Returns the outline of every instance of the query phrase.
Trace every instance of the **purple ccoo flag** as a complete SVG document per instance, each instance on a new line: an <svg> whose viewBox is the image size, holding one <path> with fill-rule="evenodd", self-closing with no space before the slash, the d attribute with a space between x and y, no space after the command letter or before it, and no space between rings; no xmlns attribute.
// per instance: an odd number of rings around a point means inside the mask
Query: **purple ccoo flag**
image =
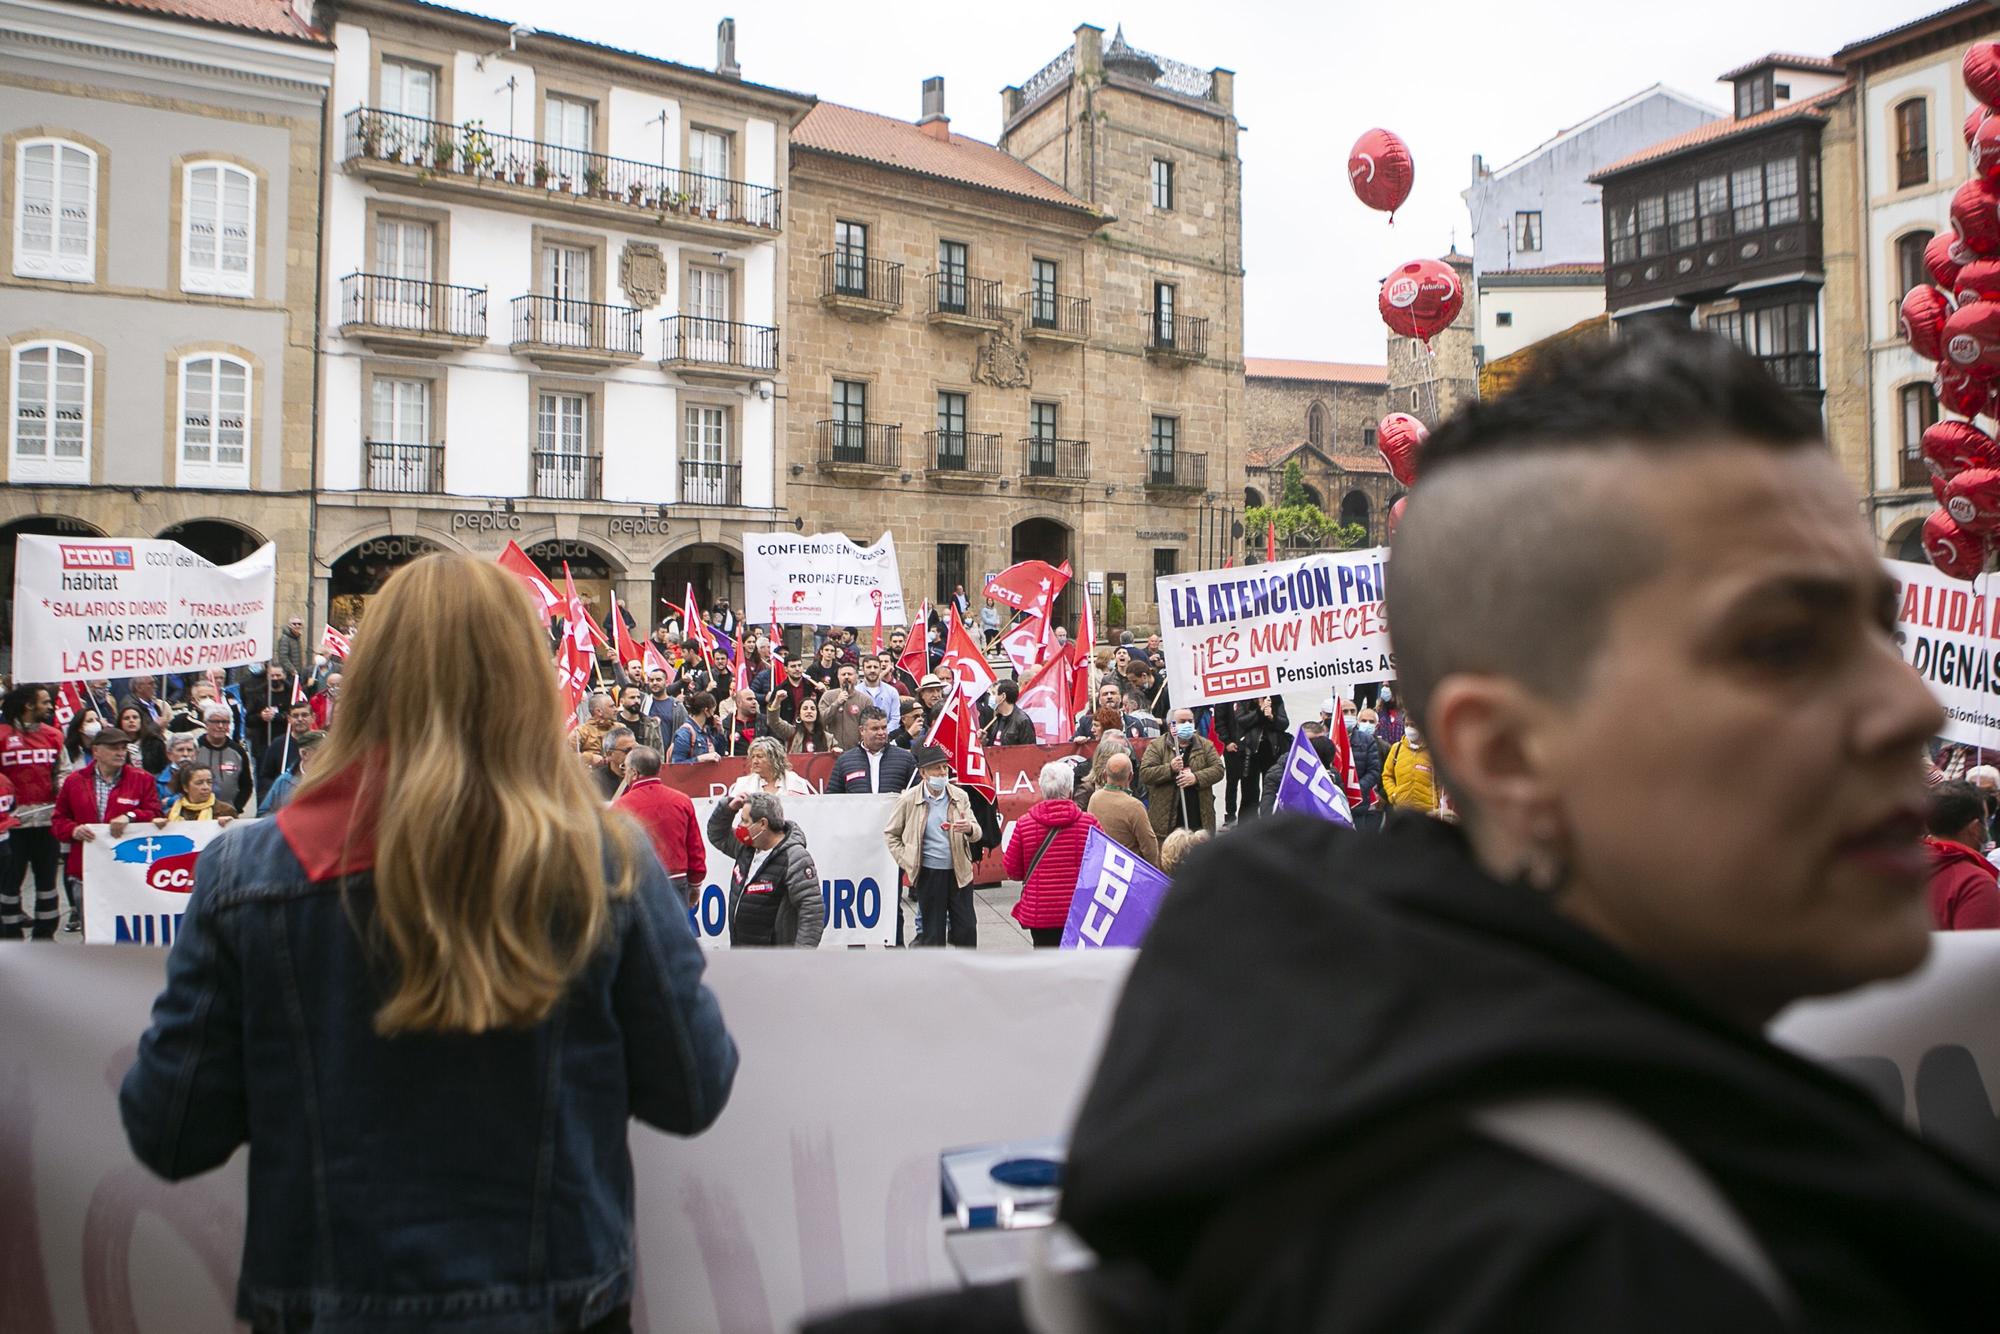
<svg viewBox="0 0 2000 1334"><path fill-rule="evenodd" d="M1351 828L1353 824L1351 810L1339 786L1325 768L1302 726L1296 731L1273 809L1303 812Z"/></svg>
<svg viewBox="0 0 2000 1334"><path fill-rule="evenodd" d="M1095 827L1089 834L1060 948L1138 947L1149 929L1169 884L1168 877Z"/></svg>

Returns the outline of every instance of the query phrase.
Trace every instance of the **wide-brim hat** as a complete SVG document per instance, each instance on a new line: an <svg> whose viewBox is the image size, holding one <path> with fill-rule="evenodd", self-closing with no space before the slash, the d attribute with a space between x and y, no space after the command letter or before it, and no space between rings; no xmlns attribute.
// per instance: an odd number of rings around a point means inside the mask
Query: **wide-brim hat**
<svg viewBox="0 0 2000 1334"><path fill-rule="evenodd" d="M933 688L942 689L946 688L946 682L935 674L928 674L920 681L917 689L921 690Z"/></svg>
<svg viewBox="0 0 2000 1334"><path fill-rule="evenodd" d="M950 754L942 748L934 745L925 745L918 747L914 754L916 768L922 769L938 764L950 764Z"/></svg>

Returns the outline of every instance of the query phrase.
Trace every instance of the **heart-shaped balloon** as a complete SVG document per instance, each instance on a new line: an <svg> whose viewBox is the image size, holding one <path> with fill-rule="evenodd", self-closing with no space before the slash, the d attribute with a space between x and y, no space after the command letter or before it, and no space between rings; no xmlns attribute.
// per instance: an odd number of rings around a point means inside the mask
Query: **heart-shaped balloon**
<svg viewBox="0 0 2000 1334"><path fill-rule="evenodd" d="M1966 531L1984 536L2000 528L2000 470L1980 467L1964 469L1946 484L1946 512Z"/></svg>
<svg viewBox="0 0 2000 1334"><path fill-rule="evenodd" d="M1439 260L1421 259L1401 265L1384 280L1378 298L1378 309L1385 323L1394 333L1428 341L1451 324L1464 305L1464 285L1455 269ZM1996 230L1996 245L2000 245L2000 230Z"/></svg>
<svg viewBox="0 0 2000 1334"><path fill-rule="evenodd" d="M1422 421L1408 413L1391 413L1380 421L1377 434L1378 450L1385 464L1398 482L1407 487L1414 484L1417 474L1418 453L1428 436L1428 429Z"/></svg>
<svg viewBox="0 0 2000 1334"><path fill-rule="evenodd" d="M1921 440L1921 449L1926 466L1933 475L1948 479L1969 468L2000 469L2000 445L1969 422L1948 419L1933 424L1924 431Z"/></svg>
<svg viewBox="0 0 2000 1334"><path fill-rule="evenodd" d="M2000 191L1984 179L1972 179L1960 186L1953 196L1949 211L1954 230L1963 248L1975 255L1989 255L2000 252L2000 209Z"/></svg>
<svg viewBox="0 0 2000 1334"><path fill-rule="evenodd" d="M1959 367L1948 361L1940 361L1934 376L1933 387L1940 404L1949 411L1965 417L1977 416L1986 412L1993 393L1993 379L1979 369Z"/></svg>
<svg viewBox="0 0 2000 1334"><path fill-rule="evenodd" d="M1391 214L1404 203L1411 191L1414 175L1413 158L1405 141L1390 130L1375 128L1364 132L1352 147L1348 161L1348 173L1353 190L1359 199L1371 208Z"/></svg>
<svg viewBox="0 0 2000 1334"><path fill-rule="evenodd" d="M1980 300L1967 303L1952 313L1944 325L1944 348L1947 359L1957 367L1980 370L1990 379L2000 374L2000 303Z"/></svg>
<svg viewBox="0 0 2000 1334"><path fill-rule="evenodd" d="M1387 513L1386 522L1386 540L1392 542L1402 519L1406 505L1407 497L1398 497L1391 505Z"/></svg>
<svg viewBox="0 0 2000 1334"><path fill-rule="evenodd" d="M2000 43L1988 41L1975 43L1968 47L1962 62L1962 76L1967 87L1980 102L1989 106L2000 105Z"/></svg>
<svg viewBox="0 0 2000 1334"><path fill-rule="evenodd" d="M1936 361L1943 355L1944 330L1952 312L1948 302L1936 288L1923 284L1912 288L1905 296L1901 304L1899 319L1902 335L1910 347L1929 360Z"/></svg>
<svg viewBox="0 0 2000 1334"><path fill-rule="evenodd" d="M1955 235L1948 231L1936 235L1926 245L1923 256L1924 264L1934 283L1943 291L1953 291L1963 262L1959 256Z"/></svg>
<svg viewBox="0 0 2000 1334"><path fill-rule="evenodd" d="M1981 573L1986 563L1988 544L1983 537L1965 530L1945 509L1932 512L1922 527L1922 546L1926 556L1935 568L1952 577L1969 580Z"/></svg>

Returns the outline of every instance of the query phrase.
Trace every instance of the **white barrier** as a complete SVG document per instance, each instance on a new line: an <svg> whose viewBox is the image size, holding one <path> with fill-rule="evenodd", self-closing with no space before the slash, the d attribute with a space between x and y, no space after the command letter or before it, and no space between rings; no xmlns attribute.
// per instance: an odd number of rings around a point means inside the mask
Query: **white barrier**
<svg viewBox="0 0 2000 1334"><path fill-rule="evenodd" d="M820 948L832 949L861 945L889 947L894 941L898 907L898 869L883 837L896 794L788 796L782 799L786 818L799 824L821 879L825 923ZM693 918L697 935L705 948L728 949L727 890L732 877L733 861L706 842L706 880ZM696 820L706 836L707 820L721 798L695 798Z"/></svg>
<svg viewBox="0 0 2000 1334"><path fill-rule="evenodd" d="M982 957L972 952L737 951L709 956L710 979L744 1056L731 1104L714 1129L688 1142L635 1126L631 1138L638 1183L639 1330L784 1331L806 1311L951 1284L938 1221L938 1154L944 1148L1066 1131L1093 1063L1131 953L1100 951ZM243 1155L211 1175L168 1187L130 1160L114 1095L163 974L163 951L0 943L0 1329L16 1334L165 1334L229 1328L244 1212ZM1778 1025L1784 1041L1847 1063L1922 1114L1927 1131L1994 1135L1993 1106L1982 1090L2000 1088L2000 931L1941 938L1932 963L1912 981L1793 1011Z"/></svg>

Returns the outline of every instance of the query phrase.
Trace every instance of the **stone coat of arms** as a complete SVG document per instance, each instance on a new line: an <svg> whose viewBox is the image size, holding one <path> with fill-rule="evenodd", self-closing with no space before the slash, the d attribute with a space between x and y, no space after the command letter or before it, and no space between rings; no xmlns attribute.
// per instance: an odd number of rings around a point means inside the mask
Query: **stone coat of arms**
<svg viewBox="0 0 2000 1334"><path fill-rule="evenodd" d="M620 286L632 305L640 309L649 309L659 304L666 291L667 267L660 247L652 243L633 241L626 243L620 258L619 275Z"/></svg>
<svg viewBox="0 0 2000 1334"><path fill-rule="evenodd" d="M999 388L1018 388L1031 386L1032 380L1031 368L1026 354L1010 325L992 333L978 347L974 375L974 380Z"/></svg>

